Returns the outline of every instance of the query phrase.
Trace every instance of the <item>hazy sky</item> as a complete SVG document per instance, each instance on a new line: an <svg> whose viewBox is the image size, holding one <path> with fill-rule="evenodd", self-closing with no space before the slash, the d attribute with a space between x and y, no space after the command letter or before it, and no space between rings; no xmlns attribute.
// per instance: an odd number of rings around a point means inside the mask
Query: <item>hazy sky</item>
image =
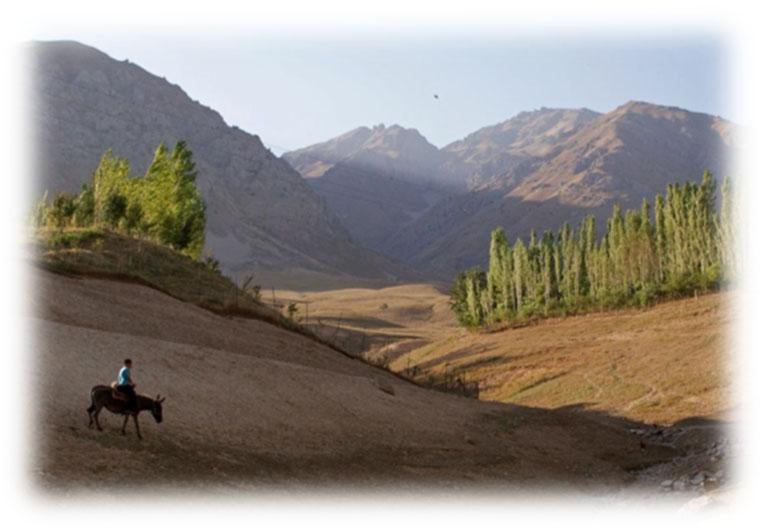
<svg viewBox="0 0 764 530"><path fill-rule="evenodd" d="M40 40L73 39L96 47L119 60L126 59L181 86L191 97L219 111L228 123L259 135L276 153L322 141L361 125L396 124L416 128L439 148L481 127L499 122L521 111L547 107L585 107L606 112L632 98L730 117L725 96L725 52L720 42L704 35L675 38L655 36L516 36L512 38L444 35L414 38L407 35L301 36L296 33L213 36L133 32L129 34L67 33L40 34Z"/></svg>

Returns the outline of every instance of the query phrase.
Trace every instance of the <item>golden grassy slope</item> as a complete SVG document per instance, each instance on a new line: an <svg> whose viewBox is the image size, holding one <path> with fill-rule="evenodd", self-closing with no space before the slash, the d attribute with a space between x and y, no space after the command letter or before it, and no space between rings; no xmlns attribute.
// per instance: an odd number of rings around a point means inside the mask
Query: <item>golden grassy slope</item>
<svg viewBox="0 0 764 530"><path fill-rule="evenodd" d="M424 373L441 373L446 370L464 372L468 380L481 381L481 399L553 408L575 404L585 404L589 407L648 422L671 422L691 416L719 417L729 406L729 366L725 332L732 319L730 294L714 294L692 299L668 302L647 310L628 310L546 320L529 326L492 333L473 333L462 331L400 356L392 362L391 368L399 372L416 365Z"/></svg>
<svg viewBox="0 0 764 530"><path fill-rule="evenodd" d="M441 378L446 370L480 382L482 399L553 408L582 403L591 408L648 422L671 422L692 416L720 417L729 407L729 366L725 331L734 317L729 292L663 303L647 310L625 310L545 320L523 327L490 333L473 333L458 327L450 311L447 296L430 285L412 285L381 289L351 289L313 293L277 292L277 298L309 301L310 324L329 339L333 335L346 347L370 360L387 364L394 371L415 375L416 379ZM304 307L300 306L300 316L304 318Z"/></svg>

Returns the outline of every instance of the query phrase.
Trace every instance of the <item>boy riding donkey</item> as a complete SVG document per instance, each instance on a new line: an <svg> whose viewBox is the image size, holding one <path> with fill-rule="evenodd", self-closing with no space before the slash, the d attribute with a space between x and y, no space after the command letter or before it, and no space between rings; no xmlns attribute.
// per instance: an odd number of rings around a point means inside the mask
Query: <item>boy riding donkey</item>
<svg viewBox="0 0 764 530"><path fill-rule="evenodd" d="M133 417L138 438L141 438L140 429L138 423L138 414L143 410L148 410L158 423L162 423L162 404L165 400L159 395L154 399L147 396L138 396L135 391L136 385L132 378L132 362L129 358L124 360L124 364L119 372L117 381L113 388L105 385L96 385L91 390L91 404L87 410L89 417L89 427L95 425L98 430L102 430L98 417L103 407L115 414L123 415L122 434L126 434L125 429L129 417Z"/></svg>

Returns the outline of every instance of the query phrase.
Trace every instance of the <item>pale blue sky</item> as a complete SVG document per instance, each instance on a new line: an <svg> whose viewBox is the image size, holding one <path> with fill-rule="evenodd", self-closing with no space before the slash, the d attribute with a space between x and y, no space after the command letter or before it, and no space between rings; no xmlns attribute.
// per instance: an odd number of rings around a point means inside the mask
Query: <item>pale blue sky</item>
<svg viewBox="0 0 764 530"><path fill-rule="evenodd" d="M652 35L608 36L587 35L496 37L438 35L427 37L369 35L352 37L302 36L296 33L243 34L207 36L176 33L145 33L115 34L50 32L38 37L43 40L71 39L95 46L118 60L127 59L181 86L191 97L219 111L228 123L259 135L276 153L322 141L361 125L397 124L416 128L438 147L461 138L480 127L500 122L521 111L545 107L586 107L603 113L631 99L682 107L732 119L726 97L726 52L721 42L707 35L672 37Z"/></svg>

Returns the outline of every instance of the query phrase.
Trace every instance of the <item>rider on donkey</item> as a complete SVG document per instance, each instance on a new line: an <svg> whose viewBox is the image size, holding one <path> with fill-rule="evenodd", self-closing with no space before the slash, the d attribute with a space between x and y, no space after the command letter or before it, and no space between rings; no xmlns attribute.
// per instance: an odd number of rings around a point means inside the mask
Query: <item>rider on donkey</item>
<svg viewBox="0 0 764 530"><path fill-rule="evenodd" d="M118 376L118 382L116 390L127 396L128 400L128 408L137 411L138 405L137 396L134 387L136 386L132 379L131 374L132 362L129 358L124 360L124 365L120 370Z"/></svg>

